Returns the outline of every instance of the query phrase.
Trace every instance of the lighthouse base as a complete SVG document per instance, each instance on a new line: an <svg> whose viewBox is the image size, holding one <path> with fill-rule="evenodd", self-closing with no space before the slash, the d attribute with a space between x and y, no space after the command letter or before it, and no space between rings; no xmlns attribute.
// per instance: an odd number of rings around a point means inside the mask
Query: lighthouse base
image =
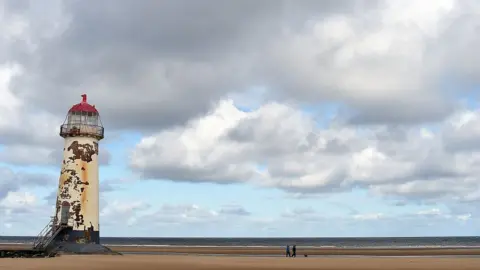
<svg viewBox="0 0 480 270"><path fill-rule="evenodd" d="M86 243L84 244L80 243L76 243L61 242L55 243L52 247L52 251L55 251L57 253L62 254L93 254L116 255L121 255L120 253L113 251L109 248L105 246L99 244L93 243Z"/></svg>
<svg viewBox="0 0 480 270"><path fill-rule="evenodd" d="M109 248L100 244L99 231L87 230L74 230L70 227L62 227L55 235L55 237L53 241L46 245L43 249L48 252L69 254L108 254L113 255L120 253L113 251Z"/></svg>

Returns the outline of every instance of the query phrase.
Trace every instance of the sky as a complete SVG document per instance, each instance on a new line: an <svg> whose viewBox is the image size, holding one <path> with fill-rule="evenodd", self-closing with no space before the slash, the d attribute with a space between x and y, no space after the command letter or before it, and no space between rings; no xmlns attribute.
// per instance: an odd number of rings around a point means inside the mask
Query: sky
<svg viewBox="0 0 480 270"><path fill-rule="evenodd" d="M52 217L62 157L63 141L58 132L69 108L80 101L83 93L99 110L105 130L105 139L100 142L100 220L101 236L184 237L281 237L464 236L480 234L480 106L479 99L480 57L480 2L473 0L320 1L296 0L189 1L185 0L107 0L95 2L50 0L46 1L0 0L0 198L0 235L37 235Z"/></svg>

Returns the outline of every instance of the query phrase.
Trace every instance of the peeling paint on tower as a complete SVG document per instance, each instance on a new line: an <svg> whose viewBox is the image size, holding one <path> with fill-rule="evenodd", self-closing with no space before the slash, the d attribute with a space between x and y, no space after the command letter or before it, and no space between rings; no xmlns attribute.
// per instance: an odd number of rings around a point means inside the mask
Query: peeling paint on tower
<svg viewBox="0 0 480 270"><path fill-rule="evenodd" d="M61 205L64 201L70 203L70 221L73 225L75 229L79 229L83 230L91 224L96 228L98 228L98 157L98 143L95 138L71 137L65 139L64 161L62 165L56 211L57 220L60 220Z"/></svg>

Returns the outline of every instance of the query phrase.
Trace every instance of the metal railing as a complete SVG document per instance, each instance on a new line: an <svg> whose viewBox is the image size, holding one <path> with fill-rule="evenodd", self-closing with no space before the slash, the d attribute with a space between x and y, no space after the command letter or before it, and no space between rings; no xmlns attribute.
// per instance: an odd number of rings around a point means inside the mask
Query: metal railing
<svg viewBox="0 0 480 270"><path fill-rule="evenodd" d="M52 217L48 223L40 233L38 234L33 243L33 248L35 249L40 246L40 245L44 240L47 236L48 238L51 233L53 228L53 222L55 217Z"/></svg>
<svg viewBox="0 0 480 270"><path fill-rule="evenodd" d="M41 250L46 249L55 238L64 228L71 227L71 223L69 220L68 224L60 225L58 225L58 226L54 224L55 220L55 217L52 217L48 224L45 227L39 234L34 241L33 245L33 249L37 250Z"/></svg>
<svg viewBox="0 0 480 270"><path fill-rule="evenodd" d="M65 124L61 125L60 132L60 136L64 138L67 137L84 136L93 137L99 139L103 139L104 137L104 128L101 126L84 124L80 123L78 124Z"/></svg>

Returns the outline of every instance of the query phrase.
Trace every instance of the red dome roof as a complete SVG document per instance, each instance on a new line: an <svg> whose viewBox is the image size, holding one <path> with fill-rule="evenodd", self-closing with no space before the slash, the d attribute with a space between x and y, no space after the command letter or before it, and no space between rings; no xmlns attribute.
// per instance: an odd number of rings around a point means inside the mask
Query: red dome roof
<svg viewBox="0 0 480 270"><path fill-rule="evenodd" d="M91 112L99 114L98 113L98 112L94 105L89 105L91 104L87 103L87 96L88 95L84 94L82 96L82 102L75 105L69 110L69 114L71 112Z"/></svg>

